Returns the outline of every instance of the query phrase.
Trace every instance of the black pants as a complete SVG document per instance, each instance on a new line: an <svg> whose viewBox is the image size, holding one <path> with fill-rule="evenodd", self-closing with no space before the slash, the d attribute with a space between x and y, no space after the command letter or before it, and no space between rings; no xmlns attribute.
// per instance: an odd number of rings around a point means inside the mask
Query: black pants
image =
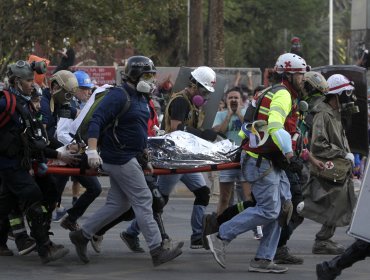
<svg viewBox="0 0 370 280"><path fill-rule="evenodd" d="M2 183L0 191L0 220L8 219L8 215L15 206L19 205L22 212L25 213L28 220L30 222L31 234L34 238L38 247L39 255L45 255L45 246L50 242L48 233L50 224L49 214L45 207L42 206L43 194L40 188L28 171L20 168L1 170L0 172L0 176Z"/></svg>
<svg viewBox="0 0 370 280"><path fill-rule="evenodd" d="M86 190L78 199L72 208L68 209L67 212L69 216L70 220L75 221L82 216L88 207L100 194L102 190L101 185L97 178L98 177L80 176L79 176L72 177L79 182Z"/></svg>
<svg viewBox="0 0 370 280"><path fill-rule="evenodd" d="M290 189L292 197L293 211L291 219L288 225L282 227L282 228L279 241L278 246L279 247L286 245L287 242L295 229L303 222L304 218L297 213L297 205L304 200L303 199L303 198L301 185L298 174L290 172L291 171L286 171L286 174L290 183Z"/></svg>
<svg viewBox="0 0 370 280"><path fill-rule="evenodd" d="M323 265L334 275L340 275L342 270L346 268L350 267L355 263L359 261L364 260L365 258L370 256L370 243L357 239L352 245L347 248L343 254L337 256L331 260L323 262Z"/></svg>

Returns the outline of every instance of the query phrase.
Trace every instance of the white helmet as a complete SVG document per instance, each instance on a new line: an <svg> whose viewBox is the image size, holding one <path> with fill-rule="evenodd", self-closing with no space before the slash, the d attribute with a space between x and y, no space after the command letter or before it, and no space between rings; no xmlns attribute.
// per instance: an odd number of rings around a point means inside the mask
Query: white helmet
<svg viewBox="0 0 370 280"><path fill-rule="evenodd" d="M193 71L191 72L191 76L199 83L210 92L214 92L215 91L214 86L216 82L216 73L210 68L206 66L200 66Z"/></svg>
<svg viewBox="0 0 370 280"><path fill-rule="evenodd" d="M330 76L327 81L329 86L329 92L328 90L327 94L336 94L340 95L343 91L347 90L350 91L354 89L354 83L344 76L340 74L335 74L331 76Z"/></svg>
<svg viewBox="0 0 370 280"><path fill-rule="evenodd" d="M275 67L276 73L281 74L285 72L290 73L305 73L309 71L310 71L310 66L308 66L305 60L301 57L296 54L290 53L287 53L280 55L276 62Z"/></svg>

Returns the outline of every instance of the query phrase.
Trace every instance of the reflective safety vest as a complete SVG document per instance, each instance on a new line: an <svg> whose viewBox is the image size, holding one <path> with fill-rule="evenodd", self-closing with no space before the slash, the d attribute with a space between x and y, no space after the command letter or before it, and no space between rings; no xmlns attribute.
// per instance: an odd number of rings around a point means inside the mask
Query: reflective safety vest
<svg viewBox="0 0 370 280"><path fill-rule="evenodd" d="M281 90L287 90L285 86L281 84L272 87L265 92L263 92L259 98L256 103L256 107L253 119L249 124L243 124L248 126L247 127L249 139L243 146L243 150L257 154L265 154L266 156L269 154L275 154L280 151L279 147L275 144L270 135L268 135L268 129L275 124L273 123L268 123L269 114L270 110L270 106L274 95ZM292 137L297 131L296 127L298 119L298 112L297 107L294 103L289 114L285 119L284 128Z"/></svg>

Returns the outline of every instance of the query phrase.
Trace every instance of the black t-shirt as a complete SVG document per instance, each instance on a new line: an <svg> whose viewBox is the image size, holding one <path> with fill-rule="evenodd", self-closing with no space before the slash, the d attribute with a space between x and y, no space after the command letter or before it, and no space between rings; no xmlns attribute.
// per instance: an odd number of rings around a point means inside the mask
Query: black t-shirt
<svg viewBox="0 0 370 280"><path fill-rule="evenodd" d="M65 57L63 56L61 60L60 66L64 67L64 68L66 71L69 67L74 65L75 55L75 53L73 49L72 48L68 48L66 53L67 57Z"/></svg>
<svg viewBox="0 0 370 280"><path fill-rule="evenodd" d="M169 109L170 118L171 120L175 120L183 122L187 119L190 112L190 107L188 101L184 99L186 98L180 97L178 97L171 102Z"/></svg>

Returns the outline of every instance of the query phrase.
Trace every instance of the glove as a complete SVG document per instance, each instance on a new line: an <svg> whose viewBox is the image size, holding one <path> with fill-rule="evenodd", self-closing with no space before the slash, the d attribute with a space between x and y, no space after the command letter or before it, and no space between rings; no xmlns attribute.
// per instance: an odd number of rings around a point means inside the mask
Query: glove
<svg viewBox="0 0 370 280"><path fill-rule="evenodd" d="M352 166L355 166L355 159L353 153L347 153L345 157L345 159L351 160L352 164Z"/></svg>
<svg viewBox="0 0 370 280"><path fill-rule="evenodd" d="M293 173L297 173L300 177L302 172L303 166L302 160L294 156L295 157L290 158L290 162L287 169L291 172Z"/></svg>
<svg viewBox="0 0 370 280"><path fill-rule="evenodd" d="M89 150L85 151L86 154L88 159L88 163L89 167L93 168L97 168L102 164L102 160L97 151L98 150Z"/></svg>
<svg viewBox="0 0 370 280"><path fill-rule="evenodd" d="M63 151L65 152L59 152L58 155L58 159L64 162L68 165L77 165L80 161L79 155L75 153L72 153L68 151Z"/></svg>

